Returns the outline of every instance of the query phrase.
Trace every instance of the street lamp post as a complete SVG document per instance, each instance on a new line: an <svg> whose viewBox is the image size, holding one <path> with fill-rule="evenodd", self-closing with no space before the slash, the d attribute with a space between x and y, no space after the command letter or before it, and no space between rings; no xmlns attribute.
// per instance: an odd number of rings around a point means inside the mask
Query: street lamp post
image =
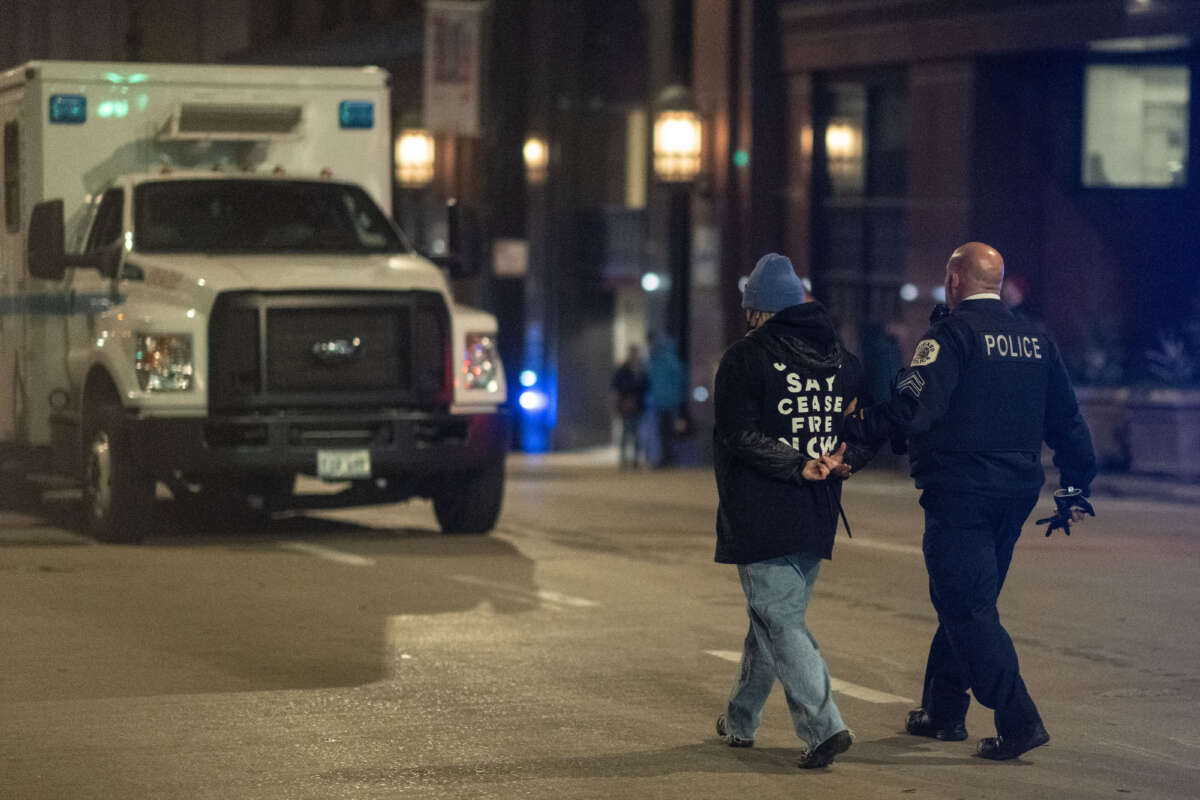
<svg viewBox="0 0 1200 800"><path fill-rule="evenodd" d="M664 90L658 98L653 131L653 162L655 177L667 188L669 195L667 226L668 273L670 277L668 307L669 325L679 342L680 353L686 365L689 361L689 297L691 285L691 184L701 172L703 129L699 114L695 111L689 90L681 85L673 85Z"/></svg>
<svg viewBox="0 0 1200 800"><path fill-rule="evenodd" d="M396 138L394 148L395 178L401 190L400 219L401 226L411 237L419 250L425 250L424 211L424 198L423 191L432 182L434 171L435 147L433 138L425 129L414 127L402 128Z"/></svg>
<svg viewBox="0 0 1200 800"><path fill-rule="evenodd" d="M545 182L548 174L549 150L545 139L536 135L531 135L525 141L523 147L523 158L525 166L527 183L533 186L539 186Z"/></svg>

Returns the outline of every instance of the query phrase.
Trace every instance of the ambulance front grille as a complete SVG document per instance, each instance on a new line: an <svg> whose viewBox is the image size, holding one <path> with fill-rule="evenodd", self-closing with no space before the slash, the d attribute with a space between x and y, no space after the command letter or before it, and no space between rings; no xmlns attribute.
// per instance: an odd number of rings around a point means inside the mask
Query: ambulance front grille
<svg viewBox="0 0 1200 800"><path fill-rule="evenodd" d="M450 402L449 317L440 295L430 292L368 293L358 292L298 293L234 292L219 296L209 322L209 407L215 411L262 411L281 408L388 407L432 409L446 407Z"/></svg>

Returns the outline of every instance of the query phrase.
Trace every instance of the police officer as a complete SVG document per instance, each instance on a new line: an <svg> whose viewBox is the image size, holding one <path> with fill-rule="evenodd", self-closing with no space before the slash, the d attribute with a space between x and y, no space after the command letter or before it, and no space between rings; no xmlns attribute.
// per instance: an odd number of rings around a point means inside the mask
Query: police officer
<svg viewBox="0 0 1200 800"><path fill-rule="evenodd" d="M973 241L955 250L946 265L945 286L949 314L935 321L917 345L909 367L901 371L891 399L863 411L847 434L878 442L899 435L908 438L910 466L925 514L923 549L939 625L929 651L921 707L909 713L905 728L910 734L955 741L967 738L965 719L970 693L993 712L998 736L981 739L977 754L992 760L1012 759L1050 739L1021 676L1013 643L999 620L996 605L1017 539L1045 481L1039 454L1043 439L1051 446L1064 488L1055 494L1058 512L1048 520L1047 534L1093 512L1086 498L1096 469L1091 439L1057 348L1038 327L1016 318L1000 299L1004 268L1000 253L987 245Z"/></svg>

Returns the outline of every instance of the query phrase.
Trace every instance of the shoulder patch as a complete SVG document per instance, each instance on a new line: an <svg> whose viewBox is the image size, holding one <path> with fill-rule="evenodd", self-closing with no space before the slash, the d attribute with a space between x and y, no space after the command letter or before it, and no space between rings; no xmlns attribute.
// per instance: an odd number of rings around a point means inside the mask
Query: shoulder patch
<svg viewBox="0 0 1200 800"><path fill-rule="evenodd" d="M930 339L925 339L918 342L911 362L909 367L916 367L925 366L934 363L938 356L940 349L940 345L936 340Z"/></svg>

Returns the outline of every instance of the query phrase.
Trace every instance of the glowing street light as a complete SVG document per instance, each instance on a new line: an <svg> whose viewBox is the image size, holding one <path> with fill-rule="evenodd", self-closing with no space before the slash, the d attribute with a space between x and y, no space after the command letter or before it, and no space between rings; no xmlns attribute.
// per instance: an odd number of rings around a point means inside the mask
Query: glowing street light
<svg viewBox="0 0 1200 800"><path fill-rule="evenodd" d="M409 128L401 131L395 142L395 152L396 178L403 187L418 188L426 186L432 181L434 168L434 154L435 150L433 137L423 129Z"/></svg>
<svg viewBox="0 0 1200 800"><path fill-rule="evenodd" d="M527 182L531 184L540 184L545 182L548 172L548 146L546 140L537 136L530 136L525 142L523 148L523 156L525 165Z"/></svg>
<svg viewBox="0 0 1200 800"><path fill-rule="evenodd" d="M673 85L664 91L659 102L659 110L655 117L653 135L654 173L661 181L675 183L693 181L701 170L703 127L699 116L692 106L687 88Z"/></svg>

